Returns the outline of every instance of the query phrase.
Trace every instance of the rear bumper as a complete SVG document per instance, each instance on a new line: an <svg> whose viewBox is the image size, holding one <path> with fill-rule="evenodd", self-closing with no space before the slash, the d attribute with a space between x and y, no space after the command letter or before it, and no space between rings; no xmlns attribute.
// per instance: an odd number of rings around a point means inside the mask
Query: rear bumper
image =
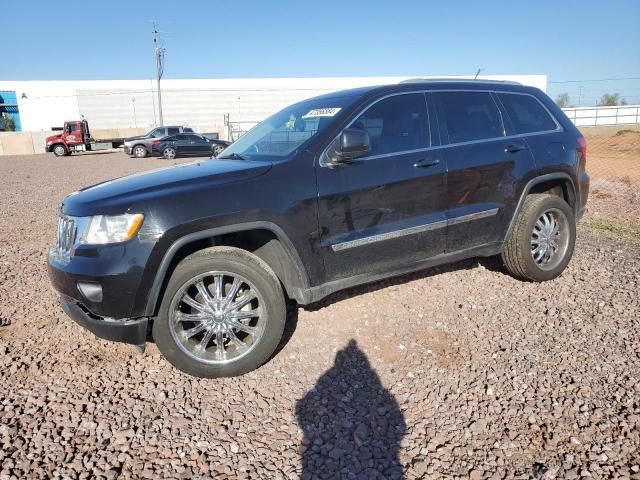
<svg viewBox="0 0 640 480"><path fill-rule="evenodd" d="M61 294L60 299L60 304L64 312L74 321L91 332L98 337L107 340L140 346L144 346L147 336L148 322L148 318L121 320L106 319L91 315L74 300Z"/></svg>
<svg viewBox="0 0 640 480"><path fill-rule="evenodd" d="M581 172L579 176L579 199L578 206L576 214L576 219L579 220L583 216L586 211L586 207L588 199L590 188L590 179L589 175L585 172Z"/></svg>

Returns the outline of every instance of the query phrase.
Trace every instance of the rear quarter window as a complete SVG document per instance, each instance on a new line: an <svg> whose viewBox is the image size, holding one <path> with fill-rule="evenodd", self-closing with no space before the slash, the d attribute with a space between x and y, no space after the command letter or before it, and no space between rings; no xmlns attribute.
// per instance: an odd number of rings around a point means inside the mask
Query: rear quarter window
<svg viewBox="0 0 640 480"><path fill-rule="evenodd" d="M557 128L557 124L540 102L531 95L500 93L498 95L517 133L521 134L526 133L533 133L554 130Z"/></svg>

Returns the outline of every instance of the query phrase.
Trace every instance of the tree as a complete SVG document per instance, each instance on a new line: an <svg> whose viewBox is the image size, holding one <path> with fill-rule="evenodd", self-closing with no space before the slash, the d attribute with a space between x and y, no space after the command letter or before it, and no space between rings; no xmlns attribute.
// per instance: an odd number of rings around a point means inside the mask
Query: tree
<svg viewBox="0 0 640 480"><path fill-rule="evenodd" d="M566 108L570 106L570 97L568 93L562 93L557 96L556 100L556 104L561 108Z"/></svg>
<svg viewBox="0 0 640 480"><path fill-rule="evenodd" d="M2 118L3 127L5 131L15 131L15 122L8 114L4 114L3 113Z"/></svg>
<svg viewBox="0 0 640 480"><path fill-rule="evenodd" d="M605 94L602 96L598 106L611 106L626 105L627 101L623 98L620 98L620 96L617 92L613 94Z"/></svg>

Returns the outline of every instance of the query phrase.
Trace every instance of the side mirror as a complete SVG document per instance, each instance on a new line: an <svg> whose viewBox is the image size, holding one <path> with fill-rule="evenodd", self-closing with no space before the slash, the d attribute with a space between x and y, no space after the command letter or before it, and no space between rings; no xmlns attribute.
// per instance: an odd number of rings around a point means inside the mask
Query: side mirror
<svg viewBox="0 0 640 480"><path fill-rule="evenodd" d="M340 137L340 144L338 152L337 150L338 160L347 160L363 156L370 151L370 139L368 133L362 129L350 128L346 128L342 133Z"/></svg>

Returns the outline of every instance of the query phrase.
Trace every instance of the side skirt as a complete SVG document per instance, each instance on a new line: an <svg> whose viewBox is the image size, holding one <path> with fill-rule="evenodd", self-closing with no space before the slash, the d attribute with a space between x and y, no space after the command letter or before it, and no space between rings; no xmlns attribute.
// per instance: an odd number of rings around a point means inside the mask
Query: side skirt
<svg viewBox="0 0 640 480"><path fill-rule="evenodd" d="M318 301L334 292L392 277L402 275L444 264L451 263L474 257L485 257L500 254L504 245L500 242L482 245L459 251L440 254L414 263L402 265L390 271L366 273L357 275L343 279L336 280L317 286L302 291L303 304L310 304Z"/></svg>

